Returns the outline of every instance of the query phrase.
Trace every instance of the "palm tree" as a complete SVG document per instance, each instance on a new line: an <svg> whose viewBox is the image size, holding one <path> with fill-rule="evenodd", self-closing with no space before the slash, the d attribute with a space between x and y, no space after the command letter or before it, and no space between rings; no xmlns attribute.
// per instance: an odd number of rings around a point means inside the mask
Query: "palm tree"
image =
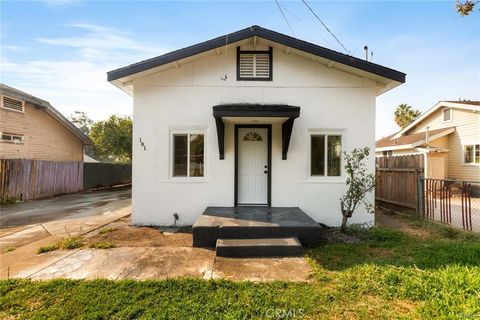
<svg viewBox="0 0 480 320"><path fill-rule="evenodd" d="M410 106L406 104L400 104L395 110L394 115L394 119L398 126L402 129L406 127L421 115L421 111L417 110L415 110Z"/></svg>

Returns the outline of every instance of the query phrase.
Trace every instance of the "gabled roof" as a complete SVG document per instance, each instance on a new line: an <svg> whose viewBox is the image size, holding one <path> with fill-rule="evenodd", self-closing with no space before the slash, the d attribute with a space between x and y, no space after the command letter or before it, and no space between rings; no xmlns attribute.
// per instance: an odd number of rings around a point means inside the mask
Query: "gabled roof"
<svg viewBox="0 0 480 320"><path fill-rule="evenodd" d="M375 147L376 151L380 151L398 149L407 149L414 148L422 146L426 144L426 132L413 133L415 134L404 135L398 138L395 138L395 134L385 137L377 141ZM445 128L433 130L429 130L429 141L433 141L451 133L455 131L455 127L448 127L450 128Z"/></svg>
<svg viewBox="0 0 480 320"><path fill-rule="evenodd" d="M280 33L255 25L244 29L178 50L111 71L107 73L107 78L109 82L144 71L188 57L246 39L254 37L259 37L268 40L333 61L402 83L405 83L405 73L400 72L371 62L348 55Z"/></svg>
<svg viewBox="0 0 480 320"><path fill-rule="evenodd" d="M451 108L455 108L468 110L480 112L480 101L439 101L438 103L428 110L420 115L418 118L409 125L395 134L393 138L399 138L425 119L430 115L442 107Z"/></svg>
<svg viewBox="0 0 480 320"><path fill-rule="evenodd" d="M443 101L445 102L458 104L463 105L469 105L480 106L480 101L463 100L458 100L460 101Z"/></svg>
<svg viewBox="0 0 480 320"><path fill-rule="evenodd" d="M40 109L44 111L51 116L65 127L70 131L82 141L84 145L91 145L92 143L90 139L77 127L72 123L57 110L47 101L36 97L27 93L4 84L0 83L0 94L26 101L31 104L36 108Z"/></svg>

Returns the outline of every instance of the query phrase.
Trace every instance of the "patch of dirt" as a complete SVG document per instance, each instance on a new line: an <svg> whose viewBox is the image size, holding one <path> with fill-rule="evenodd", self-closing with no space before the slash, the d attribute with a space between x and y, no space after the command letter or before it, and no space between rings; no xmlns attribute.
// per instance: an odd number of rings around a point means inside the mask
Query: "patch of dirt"
<svg viewBox="0 0 480 320"><path fill-rule="evenodd" d="M389 212L383 209L377 208L375 212L375 225L381 227L387 227L398 230L407 234L413 236L419 237L424 239L431 238L436 234L432 229L423 227L420 220L416 223L415 217L405 216Z"/></svg>
<svg viewBox="0 0 480 320"><path fill-rule="evenodd" d="M192 235L190 227L170 228L166 228L144 227L134 226L130 224L130 216L103 227L85 236L86 239L89 244L111 242L117 247L192 247Z"/></svg>

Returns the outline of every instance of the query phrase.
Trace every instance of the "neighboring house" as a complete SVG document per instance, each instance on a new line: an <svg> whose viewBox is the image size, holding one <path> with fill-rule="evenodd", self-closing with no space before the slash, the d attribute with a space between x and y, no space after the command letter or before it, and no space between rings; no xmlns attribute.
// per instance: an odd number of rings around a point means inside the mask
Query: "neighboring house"
<svg viewBox="0 0 480 320"><path fill-rule="evenodd" d="M1 135L0 146L0 158L7 159L26 159L60 161L83 161L84 146L91 144L90 139L60 113L48 102L6 85L0 83L0 131Z"/></svg>
<svg viewBox="0 0 480 320"><path fill-rule="evenodd" d="M441 101L434 106L405 128L394 134L376 141L376 156L415 154L425 154L426 176L430 178L437 178L442 179L447 178L474 181L480 181L480 101Z"/></svg>
<svg viewBox="0 0 480 320"><path fill-rule="evenodd" d="M339 200L346 190L342 152L367 146L373 151L375 143L375 109L377 96L405 82L405 74L373 63L337 52L257 26L253 26L242 30L109 72L107 80L133 96L134 106L133 151L133 223L147 225L172 225L175 213L179 218L177 224L192 225L207 206L249 206L298 207L317 221L330 225L339 225L341 220ZM352 222L372 224L374 217L361 207L352 218ZM375 172L375 161L373 156L368 159L368 171Z"/></svg>

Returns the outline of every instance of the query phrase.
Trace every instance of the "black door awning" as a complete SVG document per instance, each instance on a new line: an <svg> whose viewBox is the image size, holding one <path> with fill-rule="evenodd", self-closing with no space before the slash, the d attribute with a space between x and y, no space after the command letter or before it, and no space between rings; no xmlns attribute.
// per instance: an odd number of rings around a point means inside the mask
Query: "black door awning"
<svg viewBox="0 0 480 320"><path fill-rule="evenodd" d="M216 122L218 139L219 153L220 159L224 159L224 147L225 125L223 119L225 117L272 117L287 118L282 125L282 159L286 161L294 120L300 116L300 107L280 104L270 104L266 105L262 104L246 104L238 103L236 104L230 104L218 105L213 107L213 115Z"/></svg>

